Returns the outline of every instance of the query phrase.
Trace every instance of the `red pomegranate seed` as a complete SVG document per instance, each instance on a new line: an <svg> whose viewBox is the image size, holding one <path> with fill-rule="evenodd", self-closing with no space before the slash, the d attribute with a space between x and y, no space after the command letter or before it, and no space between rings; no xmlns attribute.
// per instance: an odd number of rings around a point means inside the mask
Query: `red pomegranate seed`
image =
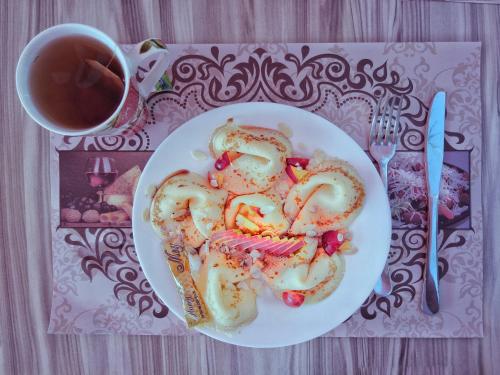
<svg viewBox="0 0 500 375"><path fill-rule="evenodd" d="M345 240L343 233L335 230L325 232L322 236L322 246L326 253L330 256L338 250Z"/></svg>
<svg viewBox="0 0 500 375"><path fill-rule="evenodd" d="M222 170L229 166L230 162L229 156L228 156L227 152L225 152L216 160L214 165L217 170Z"/></svg>
<svg viewBox="0 0 500 375"><path fill-rule="evenodd" d="M292 165L297 167L299 166L303 168L305 170L309 162L309 159L305 158L287 158L286 160L286 164L288 165Z"/></svg>
<svg viewBox="0 0 500 375"><path fill-rule="evenodd" d="M302 305L306 297L302 294L294 291L284 291L282 294L282 298L284 302L287 306L294 307L298 307Z"/></svg>

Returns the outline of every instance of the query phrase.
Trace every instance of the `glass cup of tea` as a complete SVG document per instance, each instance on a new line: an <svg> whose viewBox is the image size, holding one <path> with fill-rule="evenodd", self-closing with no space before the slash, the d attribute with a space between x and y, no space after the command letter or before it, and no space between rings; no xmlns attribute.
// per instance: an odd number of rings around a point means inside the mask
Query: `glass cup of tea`
<svg viewBox="0 0 500 375"><path fill-rule="evenodd" d="M22 52L16 69L16 85L19 98L26 111L38 124L51 131L67 136L112 135L134 133L143 127L147 113L145 98L152 92L170 88L165 73L170 59L166 48L159 39L150 39L133 46L126 46L122 48L107 35L101 31L83 24L61 24L45 30L32 39Z"/></svg>

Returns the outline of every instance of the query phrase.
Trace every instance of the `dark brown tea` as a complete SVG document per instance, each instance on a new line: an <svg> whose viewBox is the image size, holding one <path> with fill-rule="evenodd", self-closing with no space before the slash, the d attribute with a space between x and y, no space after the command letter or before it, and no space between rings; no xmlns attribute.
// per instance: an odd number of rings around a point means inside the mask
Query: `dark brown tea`
<svg viewBox="0 0 500 375"><path fill-rule="evenodd" d="M124 75L120 62L110 48L95 39L86 36L75 35L58 38L42 48L32 64L29 80L32 99L39 111L50 121L62 127L76 129L91 128L103 122L110 117L119 105L124 94Z"/></svg>

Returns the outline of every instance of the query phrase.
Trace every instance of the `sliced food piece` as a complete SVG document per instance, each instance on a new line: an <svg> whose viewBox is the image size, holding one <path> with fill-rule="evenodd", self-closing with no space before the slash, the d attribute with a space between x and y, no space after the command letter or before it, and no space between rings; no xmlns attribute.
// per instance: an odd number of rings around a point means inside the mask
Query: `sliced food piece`
<svg viewBox="0 0 500 375"><path fill-rule="evenodd" d="M221 188L223 184L223 175L219 172L217 172L209 171L207 176L208 180L210 186L216 188Z"/></svg>
<svg viewBox="0 0 500 375"><path fill-rule="evenodd" d="M287 174L294 183L297 183L303 179L308 175L308 172L301 167L297 167L292 165L287 165L286 169L285 170Z"/></svg>
<svg viewBox="0 0 500 375"><path fill-rule="evenodd" d="M259 232L260 228L259 226L244 216L240 214L237 214L236 219L236 223L239 228L244 232L256 233Z"/></svg>
<svg viewBox="0 0 500 375"><path fill-rule="evenodd" d="M225 223L227 229L239 229L245 232L250 232L254 234L261 234L265 232L270 235L281 235L287 231L289 227L289 223L284 214L282 208L282 204L278 196L274 193L270 192L258 193L236 196L227 201L225 209ZM248 221L243 219L242 217L248 219Z"/></svg>
<svg viewBox="0 0 500 375"><path fill-rule="evenodd" d="M241 156L241 153L240 153L236 151L224 151L221 156L217 159L214 165L216 169L220 171L225 169L226 168L235 160Z"/></svg>
<svg viewBox="0 0 500 375"><path fill-rule="evenodd" d="M225 245L233 247L237 247L241 250L254 250L275 256L286 257L302 248L306 242L301 238L284 238L254 235L250 235L230 230L228 231L220 232L213 235L211 239Z"/></svg>

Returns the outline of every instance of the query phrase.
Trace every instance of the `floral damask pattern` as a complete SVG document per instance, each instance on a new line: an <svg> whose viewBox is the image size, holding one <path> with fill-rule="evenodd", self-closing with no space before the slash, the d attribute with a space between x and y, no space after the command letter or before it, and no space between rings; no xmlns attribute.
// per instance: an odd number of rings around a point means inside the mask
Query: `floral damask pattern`
<svg viewBox="0 0 500 375"><path fill-rule="evenodd" d="M403 101L400 150L422 151L429 103L433 93L441 88L448 93L446 137L446 151L466 150L470 151L471 201L471 221L473 230L442 230L439 235L439 266L444 306L441 313L433 317L424 316L420 310L421 283L425 257L426 232L421 229L398 229L393 232L389 263L394 289L389 297L369 296L358 312L329 334L339 336L480 336L482 332L482 250L480 196L480 114L479 77L480 52L478 45L464 44L460 51L449 44L431 43L392 43L388 44L342 45L259 44L199 46L172 46L173 62L167 73L172 82L172 91L152 95L148 102L150 117L144 130L132 137L80 138L53 138L54 150L154 150L169 133L186 121L202 112L231 103L251 101L269 101L289 104L315 112L336 124L353 137L363 148L367 149L367 136L376 101L385 94L398 95ZM54 303L50 330L54 332L90 333L99 332L176 334L186 333L181 324L156 297L140 268L134 250L130 230L114 229L56 230L54 264ZM101 285L105 282L107 290L99 304L94 303L92 311L80 308L77 301L85 299L79 293L83 283ZM454 59L449 58L450 52L456 55Z"/></svg>
<svg viewBox="0 0 500 375"><path fill-rule="evenodd" d="M149 150L151 145L150 136L147 130L143 129L137 133L126 137L120 136L84 137L54 136L61 139L58 149L66 151L70 150L79 151L83 150L86 151L144 151Z"/></svg>
<svg viewBox="0 0 500 375"><path fill-rule="evenodd" d="M162 318L167 315L168 309L159 299L153 291L149 283L141 271L132 240L131 230L119 228L95 228L82 231L75 231L66 235L65 240L67 244L79 247L81 258L81 268L91 281L94 274L99 273L114 282L113 293L118 300L124 298L129 305L133 307L137 306L139 315L151 309L154 317ZM83 255L85 251L89 251L87 255Z"/></svg>
<svg viewBox="0 0 500 375"><path fill-rule="evenodd" d="M437 54L437 44L432 42L422 43L411 43L405 42L407 43L389 43L384 46L383 54L387 54L390 51L400 54L406 57L412 57L424 54L424 53Z"/></svg>

